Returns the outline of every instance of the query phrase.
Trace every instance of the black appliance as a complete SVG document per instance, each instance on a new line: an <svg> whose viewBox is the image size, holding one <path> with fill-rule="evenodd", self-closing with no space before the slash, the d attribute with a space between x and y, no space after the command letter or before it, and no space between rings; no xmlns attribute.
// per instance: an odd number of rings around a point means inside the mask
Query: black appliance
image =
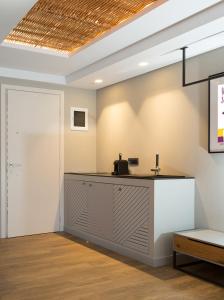
<svg viewBox="0 0 224 300"><path fill-rule="evenodd" d="M119 160L115 160L114 163L114 172L112 172L112 175L129 175L128 162L127 160L122 160L122 155L120 152L119 156Z"/></svg>

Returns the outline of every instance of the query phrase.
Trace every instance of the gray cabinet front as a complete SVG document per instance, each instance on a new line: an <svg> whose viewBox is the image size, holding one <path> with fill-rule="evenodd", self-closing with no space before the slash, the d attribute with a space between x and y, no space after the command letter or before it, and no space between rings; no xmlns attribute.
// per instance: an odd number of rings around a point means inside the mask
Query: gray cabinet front
<svg viewBox="0 0 224 300"><path fill-rule="evenodd" d="M172 232L187 230L194 228L194 180L185 179L177 180L144 180L114 177L96 176L65 174L65 231L86 241L93 243L121 254L125 255L152 266L161 266L169 263L172 256Z"/></svg>
<svg viewBox="0 0 224 300"><path fill-rule="evenodd" d="M76 230L85 232L102 239L107 240L137 252L148 254L150 250L150 236L153 237L153 222L150 218L150 211L152 211L152 200L150 196L150 189L145 187L110 184L96 182L73 180L66 179L65 184L65 227Z"/></svg>
<svg viewBox="0 0 224 300"><path fill-rule="evenodd" d="M103 183L89 182L88 185L89 189L88 190L88 231L92 234L104 239L110 240L112 239L113 223L113 185Z"/></svg>

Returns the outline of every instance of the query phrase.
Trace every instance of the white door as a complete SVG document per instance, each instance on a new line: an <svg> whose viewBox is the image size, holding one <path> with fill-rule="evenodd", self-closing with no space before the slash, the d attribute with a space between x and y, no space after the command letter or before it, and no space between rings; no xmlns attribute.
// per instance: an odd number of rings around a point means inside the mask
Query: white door
<svg viewBox="0 0 224 300"><path fill-rule="evenodd" d="M59 214L60 192L60 95L47 93L17 90L8 90L7 95L8 99L6 126L7 137L6 141L7 173L7 178L8 224L8 237L11 237L36 234L59 231Z"/></svg>

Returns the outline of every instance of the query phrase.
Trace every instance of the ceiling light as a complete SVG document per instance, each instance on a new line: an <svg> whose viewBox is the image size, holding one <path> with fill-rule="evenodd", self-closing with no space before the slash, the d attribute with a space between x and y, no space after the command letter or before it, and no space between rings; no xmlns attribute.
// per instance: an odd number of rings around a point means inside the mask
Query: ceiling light
<svg viewBox="0 0 224 300"><path fill-rule="evenodd" d="M144 67L148 65L148 62L141 62L137 65L140 67Z"/></svg>
<svg viewBox="0 0 224 300"><path fill-rule="evenodd" d="M96 84L100 84L104 81L101 79L97 79L93 82Z"/></svg>

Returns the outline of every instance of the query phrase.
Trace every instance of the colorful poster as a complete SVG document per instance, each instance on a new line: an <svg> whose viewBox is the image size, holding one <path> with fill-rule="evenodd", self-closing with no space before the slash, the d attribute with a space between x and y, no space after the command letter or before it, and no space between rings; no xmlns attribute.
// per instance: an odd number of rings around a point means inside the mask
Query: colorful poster
<svg viewBox="0 0 224 300"><path fill-rule="evenodd" d="M218 85L218 123L217 140L219 144L224 144L224 84L220 85Z"/></svg>
<svg viewBox="0 0 224 300"><path fill-rule="evenodd" d="M208 145L208 149L209 153L224 153L224 76L223 76L209 80L209 126Z"/></svg>

